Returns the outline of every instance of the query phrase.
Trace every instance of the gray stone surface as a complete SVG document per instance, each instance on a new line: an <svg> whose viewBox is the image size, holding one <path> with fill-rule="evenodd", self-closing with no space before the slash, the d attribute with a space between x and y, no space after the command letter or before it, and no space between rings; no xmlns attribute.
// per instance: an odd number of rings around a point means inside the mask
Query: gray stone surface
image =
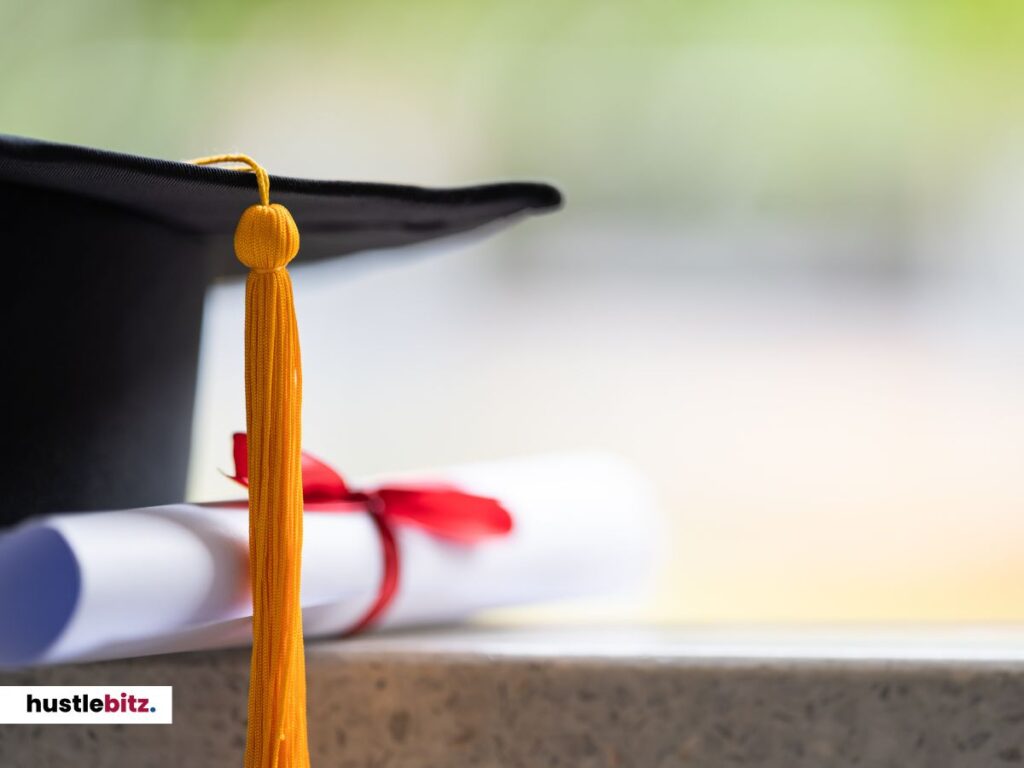
<svg viewBox="0 0 1024 768"><path fill-rule="evenodd" d="M310 738L314 767L458 768L462 766L663 766L868 767L1024 766L1024 633L1003 630L837 632L727 629L623 630L521 630L479 629L382 636L341 643L310 644L308 651ZM173 684L175 724L167 726L0 726L0 767L9 768L60 766L241 766L248 664L248 651L225 651L56 667L1 674L0 685Z"/></svg>

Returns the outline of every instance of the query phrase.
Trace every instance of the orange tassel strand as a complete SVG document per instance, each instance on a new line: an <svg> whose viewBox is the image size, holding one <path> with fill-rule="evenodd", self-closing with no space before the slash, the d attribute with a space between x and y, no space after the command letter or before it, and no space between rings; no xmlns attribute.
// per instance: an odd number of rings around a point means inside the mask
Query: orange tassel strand
<svg viewBox="0 0 1024 768"><path fill-rule="evenodd" d="M291 280L285 268L299 250L299 232L292 216L284 206L269 203L269 177L263 168L245 155L221 155L194 160L196 164L242 163L255 173L261 201L245 210L236 228L234 243L237 259L251 269L246 283L245 374L248 451L250 562L253 603L253 637L245 768L309 768L306 714L306 690L300 594L303 506L301 470L301 409L302 381L299 343Z"/></svg>

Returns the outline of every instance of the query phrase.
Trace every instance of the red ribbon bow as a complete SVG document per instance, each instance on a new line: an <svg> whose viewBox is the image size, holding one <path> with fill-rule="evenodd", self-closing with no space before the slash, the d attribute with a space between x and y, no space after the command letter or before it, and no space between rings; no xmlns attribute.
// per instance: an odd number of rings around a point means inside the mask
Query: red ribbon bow
<svg viewBox="0 0 1024 768"><path fill-rule="evenodd" d="M437 538L461 545L472 545L490 537L506 535L512 530L512 517L496 499L466 493L448 485L384 486L373 489L353 490L333 468L303 450L301 457L301 469L305 510L313 512L368 512L379 533L383 556L383 576L377 597L366 612L343 636L350 636L363 631L379 619L397 593L400 575L400 560L395 530L399 526L417 527ZM235 474L230 478L248 488L248 461L246 433L234 433L233 438Z"/></svg>

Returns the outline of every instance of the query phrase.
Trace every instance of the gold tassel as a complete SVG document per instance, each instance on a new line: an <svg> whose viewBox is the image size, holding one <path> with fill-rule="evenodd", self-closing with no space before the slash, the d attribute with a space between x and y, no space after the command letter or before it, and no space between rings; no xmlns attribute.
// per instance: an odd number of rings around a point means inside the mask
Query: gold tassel
<svg viewBox="0 0 1024 768"><path fill-rule="evenodd" d="M245 210L235 231L234 244L237 258L250 269L246 285L245 368L249 493L250 570L253 600L253 636L245 768L307 768L309 764L306 716L306 690L300 593L303 508L301 472L301 405L302 383L300 351L291 280L285 268L299 250L299 231L288 209L269 201L269 177L264 169L245 155L220 155L194 160L196 164L242 163L255 172L261 201Z"/></svg>

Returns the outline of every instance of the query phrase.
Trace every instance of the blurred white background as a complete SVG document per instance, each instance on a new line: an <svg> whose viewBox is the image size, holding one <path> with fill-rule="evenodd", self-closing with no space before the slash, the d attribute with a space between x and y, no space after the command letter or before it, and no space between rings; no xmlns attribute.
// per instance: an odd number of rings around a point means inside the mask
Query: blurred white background
<svg viewBox="0 0 1024 768"><path fill-rule="evenodd" d="M550 178L567 193L567 209L495 236L294 269L307 375L305 445L351 475L580 447L610 447L651 476L672 526L672 557L648 601L608 615L665 620L1018 620L1024 617L1024 472L1024 223L1024 8L1009 0L808 3L802 0L522 3L451 0L429 3L130 2L7 3L0 7L0 130L172 158L244 150L279 174L450 185L505 178ZM208 297L190 496L206 500L236 493L216 472L228 466L228 435L243 424L240 284L224 283Z"/></svg>

